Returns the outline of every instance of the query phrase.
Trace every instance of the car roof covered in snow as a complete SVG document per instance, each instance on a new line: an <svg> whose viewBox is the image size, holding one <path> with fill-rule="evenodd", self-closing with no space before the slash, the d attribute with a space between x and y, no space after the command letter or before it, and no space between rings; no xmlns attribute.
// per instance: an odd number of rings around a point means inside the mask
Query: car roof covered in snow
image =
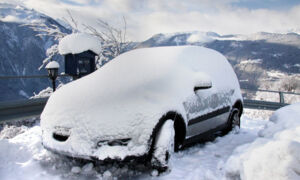
<svg viewBox="0 0 300 180"><path fill-rule="evenodd" d="M211 80L213 84L213 87L220 88L225 86L230 87L239 87L235 74L233 71L231 66L223 55L214 50L202 47L194 46L183 46L179 47L162 47L138 49L122 54L114 59L106 65L93 73L83 78L70 83L57 93L59 93L63 90L75 86L81 92L86 90L89 95L93 92L96 97L104 95L106 97L110 96L113 94L118 95L125 92L132 92L140 90L140 92L156 91L161 92L165 90L170 93L170 91L174 91L176 95L185 94L188 92L193 92L193 88L197 83L206 82ZM188 90L184 88L189 88Z"/></svg>

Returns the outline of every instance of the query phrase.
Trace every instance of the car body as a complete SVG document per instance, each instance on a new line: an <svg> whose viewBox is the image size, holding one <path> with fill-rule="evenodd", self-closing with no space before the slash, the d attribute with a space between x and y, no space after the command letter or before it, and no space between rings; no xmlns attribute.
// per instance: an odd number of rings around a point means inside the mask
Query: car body
<svg viewBox="0 0 300 180"><path fill-rule="evenodd" d="M170 119L174 120L176 144L180 147L197 139L207 132L211 132L227 127L233 109L239 109L239 117L242 111L242 98L237 78L231 66L223 55L211 49L195 46L181 46L179 47L162 47L138 49L130 51L120 55L104 66L91 74L61 87L50 97L41 116L41 121L43 144L47 149L74 157L102 160L109 159L123 160L129 157L140 157L149 155L153 150L154 138L165 120Z"/></svg>

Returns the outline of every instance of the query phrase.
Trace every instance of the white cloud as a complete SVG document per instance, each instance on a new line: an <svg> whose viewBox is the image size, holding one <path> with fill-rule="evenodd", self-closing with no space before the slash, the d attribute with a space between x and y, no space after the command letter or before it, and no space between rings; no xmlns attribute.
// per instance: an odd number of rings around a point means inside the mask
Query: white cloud
<svg viewBox="0 0 300 180"><path fill-rule="evenodd" d="M129 36L132 40L144 40L157 33L162 33L184 31L192 31L196 30L203 31L213 31L222 34L228 34L235 33L243 34L254 33L259 31L274 32L287 32L291 30L300 30L300 25L298 21L300 18L300 5L287 10L256 9L252 10L230 5L241 0L214 0L216 1L207 0L151 0L69 0L83 5L79 6L77 4L67 3L57 0L18 0L24 3L27 7L35 9L53 17L58 18L67 17L66 9L70 10L75 18L82 23L89 24L95 24L97 18L101 18L114 24L121 24L122 16L126 16ZM0 1L9 1L7 0L0 0Z"/></svg>

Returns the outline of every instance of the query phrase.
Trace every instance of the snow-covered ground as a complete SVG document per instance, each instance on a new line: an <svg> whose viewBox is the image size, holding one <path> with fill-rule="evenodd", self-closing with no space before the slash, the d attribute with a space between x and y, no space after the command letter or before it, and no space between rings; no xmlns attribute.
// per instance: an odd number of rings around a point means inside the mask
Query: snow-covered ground
<svg viewBox="0 0 300 180"><path fill-rule="evenodd" d="M131 167L127 165L93 165L92 163L75 161L46 151L41 144L41 129L38 123L34 127L18 126L20 127L9 126L3 127L0 133L0 176L2 180L25 179L53 180L54 179L160 179L249 179L267 179L271 178L280 179L300 179L300 153L300 122L298 118L300 115L300 103L282 109L273 115L269 121L267 116L272 113L265 111L245 110L242 120L241 129L239 133L231 133L223 137L218 137L213 141L203 144L199 144L175 154L171 157L171 162L172 171L163 174L158 177L152 177L150 171L141 166ZM265 118L256 118L260 115Z"/></svg>

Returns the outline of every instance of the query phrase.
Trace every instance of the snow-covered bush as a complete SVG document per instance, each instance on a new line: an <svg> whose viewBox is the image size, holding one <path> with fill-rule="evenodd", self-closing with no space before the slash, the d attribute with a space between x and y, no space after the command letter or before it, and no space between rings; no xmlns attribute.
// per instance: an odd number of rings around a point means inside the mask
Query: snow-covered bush
<svg viewBox="0 0 300 180"><path fill-rule="evenodd" d="M280 82L282 90L292 92L299 92L300 90L300 79L298 75L294 75L296 76L289 76L281 80Z"/></svg>
<svg viewBox="0 0 300 180"><path fill-rule="evenodd" d="M15 126L11 126L5 125L1 131L0 132L0 139L9 139L14 137L18 135L19 134L23 133L27 130L29 129L25 126L21 126L19 127Z"/></svg>

